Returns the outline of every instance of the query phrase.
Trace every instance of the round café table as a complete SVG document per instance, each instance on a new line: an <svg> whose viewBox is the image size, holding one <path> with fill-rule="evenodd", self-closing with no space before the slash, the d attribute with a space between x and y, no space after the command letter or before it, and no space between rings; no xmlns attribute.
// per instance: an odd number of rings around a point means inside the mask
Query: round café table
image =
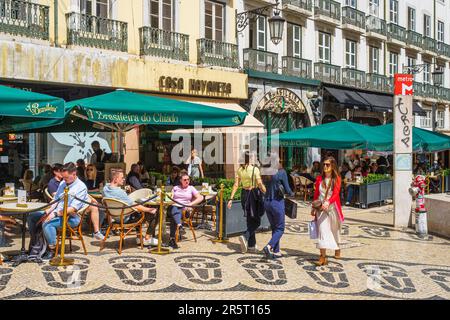
<svg viewBox="0 0 450 320"><path fill-rule="evenodd" d="M27 207L18 207L16 203L4 203L0 205L0 215L9 215L7 216L21 215L22 219L22 241L20 253L16 256L11 259L14 263L13 264L13 268L28 260L28 256L27 251L25 248L26 228L26 215L49 204L46 203L36 202L26 202ZM29 212L33 209L34 211Z"/></svg>

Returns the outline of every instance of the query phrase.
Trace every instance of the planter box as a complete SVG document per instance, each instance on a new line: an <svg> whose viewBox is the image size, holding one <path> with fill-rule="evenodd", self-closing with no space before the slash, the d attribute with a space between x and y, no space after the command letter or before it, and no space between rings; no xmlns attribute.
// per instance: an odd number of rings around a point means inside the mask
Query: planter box
<svg viewBox="0 0 450 320"><path fill-rule="evenodd" d="M242 208L240 200L234 200L231 210L226 207L227 202L224 202L223 207L224 212L223 215L223 236L225 237L238 236L244 233L247 228L246 217L244 217L244 212ZM261 224L258 231L266 231L270 230L270 224L265 213L261 220ZM217 217L216 232L219 233L219 222L220 208L218 203L217 211L216 209Z"/></svg>
<svg viewBox="0 0 450 320"><path fill-rule="evenodd" d="M444 184L445 192L450 192L450 175L446 176L444 176L444 177L445 186Z"/></svg>
<svg viewBox="0 0 450 320"><path fill-rule="evenodd" d="M392 199L393 195L393 183L392 179L387 181L382 181L374 183L368 184L363 184L359 186L359 191L360 207L367 208L370 204L377 203L382 204L382 202L388 199Z"/></svg>

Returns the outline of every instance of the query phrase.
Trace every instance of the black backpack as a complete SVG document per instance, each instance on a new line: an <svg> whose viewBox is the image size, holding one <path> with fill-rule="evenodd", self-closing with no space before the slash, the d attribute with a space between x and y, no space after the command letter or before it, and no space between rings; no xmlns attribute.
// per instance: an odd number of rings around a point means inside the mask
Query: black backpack
<svg viewBox="0 0 450 320"><path fill-rule="evenodd" d="M42 228L42 224L38 224L40 225L36 226L37 229L33 236L30 240L29 251L28 259L29 261L38 262L38 263L42 262L42 257L45 253L47 250L47 242L44 236L43 230Z"/></svg>

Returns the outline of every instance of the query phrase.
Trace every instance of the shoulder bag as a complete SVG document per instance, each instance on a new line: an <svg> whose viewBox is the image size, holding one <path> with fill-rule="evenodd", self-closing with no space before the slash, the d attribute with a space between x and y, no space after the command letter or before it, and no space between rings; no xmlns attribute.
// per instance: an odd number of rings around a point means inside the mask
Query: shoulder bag
<svg viewBox="0 0 450 320"><path fill-rule="evenodd" d="M322 200L318 199L312 202L312 209L316 211L316 213L317 213L323 210L322 209L323 204ZM332 182L330 181L329 185L327 187L324 199L328 199L327 198ZM319 187L320 189L320 186Z"/></svg>

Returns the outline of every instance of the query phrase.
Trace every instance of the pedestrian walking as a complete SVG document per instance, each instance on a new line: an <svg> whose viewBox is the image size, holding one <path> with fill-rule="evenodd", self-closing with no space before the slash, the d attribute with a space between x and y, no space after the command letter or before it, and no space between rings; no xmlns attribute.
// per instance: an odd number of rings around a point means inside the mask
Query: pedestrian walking
<svg viewBox="0 0 450 320"><path fill-rule="evenodd" d="M311 213L316 219L318 230L318 237L317 248L320 249L320 259L315 263L320 266L328 263L326 255L326 250L335 250L334 258L341 259L341 251L339 246L340 240L341 224L344 219L342 212L340 200L341 178L339 174L336 162L333 157L327 157L323 163L321 175L317 176L316 187L314 196L313 209ZM315 201L320 199L320 202Z"/></svg>
<svg viewBox="0 0 450 320"><path fill-rule="evenodd" d="M261 223L261 217L264 213L263 193L265 193L266 189L262 181L259 168L250 164L250 157L249 153L244 153L244 164L241 165L237 172L229 201L227 207L231 209L234 196L240 186L242 186L241 197L241 204L246 217L247 229L244 235L239 237L242 253L246 253L248 251L256 252L257 250L255 233Z"/></svg>

